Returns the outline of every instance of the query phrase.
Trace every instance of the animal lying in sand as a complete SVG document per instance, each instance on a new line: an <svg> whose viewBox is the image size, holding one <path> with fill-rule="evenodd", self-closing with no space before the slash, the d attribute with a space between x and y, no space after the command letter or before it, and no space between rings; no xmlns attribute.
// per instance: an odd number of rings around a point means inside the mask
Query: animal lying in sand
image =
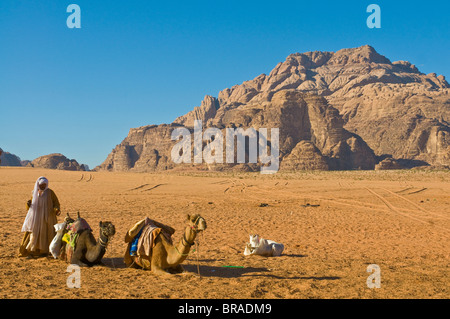
<svg viewBox="0 0 450 319"><path fill-rule="evenodd" d="M186 259L195 240L198 234L206 229L206 220L198 214L194 215L187 214L187 220L188 224L185 229L183 236L177 244L173 245L171 237L176 230L171 227L147 218L139 222L131 229L127 233L125 237L125 241L128 245L124 258L125 264L129 267L148 269L154 273L160 275L168 275L178 273L182 273L184 270L181 264ZM133 254L133 240L139 235L138 246ZM155 235L153 232L155 227L160 230ZM152 241L149 237L153 237ZM145 227L148 227L148 232ZM138 234L142 231L142 234Z"/></svg>
<svg viewBox="0 0 450 319"><path fill-rule="evenodd" d="M284 249L284 245L280 243L270 240L265 239L256 234L257 235L250 235L250 239L245 248L244 253L245 256L253 255L270 256L280 256Z"/></svg>
<svg viewBox="0 0 450 319"><path fill-rule="evenodd" d="M100 232L98 240L96 240L90 227L88 224L78 213L78 219L72 220L68 213L65 221L70 229L65 235L67 235L66 240L64 240L64 235L60 251L59 258L71 264L76 264L83 267L101 264L101 261L106 251L108 243L115 233L115 226L109 221L99 223Z"/></svg>

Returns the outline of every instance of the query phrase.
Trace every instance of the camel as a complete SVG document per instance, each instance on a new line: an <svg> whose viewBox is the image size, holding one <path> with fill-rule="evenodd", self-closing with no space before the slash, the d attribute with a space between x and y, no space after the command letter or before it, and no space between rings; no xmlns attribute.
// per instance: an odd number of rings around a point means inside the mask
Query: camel
<svg viewBox="0 0 450 319"><path fill-rule="evenodd" d="M156 227L160 227L160 231L154 236L153 241L152 248L149 255L138 254L134 256L130 256L130 249L134 238L140 231L144 229L144 220L140 221L131 229L126 233L125 242L129 243L124 259L125 263L128 267L141 268L150 270L157 275L167 275L185 272L181 264L187 257L198 233L205 230L207 226L204 218L197 214L192 216L188 214L187 216L188 224L185 229L183 236L175 246L171 242L171 236L174 232L173 228L164 225L150 220ZM147 233L142 232L142 236ZM170 235L165 237L165 233ZM152 236L151 232L148 236Z"/></svg>
<svg viewBox="0 0 450 319"><path fill-rule="evenodd" d="M270 256L281 256L284 249L284 245L280 243L262 238L257 234L253 235L250 235L250 239L245 248L244 253L245 256L253 255Z"/></svg>
<svg viewBox="0 0 450 319"><path fill-rule="evenodd" d="M71 225L79 229L74 229L78 236L75 247L72 254L68 254L67 243L60 248L62 252L60 258L65 260L71 264L76 264L82 267L93 266L93 265L102 264L101 260L105 254L108 243L111 238L115 233L115 226L109 221L104 222L100 221L99 226L100 228L98 241L93 235L92 231L85 221L78 213L78 218ZM67 213L67 218L71 219ZM83 225L85 227L80 227L79 225Z"/></svg>

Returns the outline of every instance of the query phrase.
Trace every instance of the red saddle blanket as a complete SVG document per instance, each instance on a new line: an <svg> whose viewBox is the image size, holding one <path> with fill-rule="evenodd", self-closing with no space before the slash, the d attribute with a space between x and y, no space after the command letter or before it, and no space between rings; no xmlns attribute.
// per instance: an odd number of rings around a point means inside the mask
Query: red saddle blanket
<svg viewBox="0 0 450 319"><path fill-rule="evenodd" d="M92 231L92 230L86 220L82 218L78 218L72 223L67 225L67 229L73 232L74 233L80 233L85 230L89 230Z"/></svg>

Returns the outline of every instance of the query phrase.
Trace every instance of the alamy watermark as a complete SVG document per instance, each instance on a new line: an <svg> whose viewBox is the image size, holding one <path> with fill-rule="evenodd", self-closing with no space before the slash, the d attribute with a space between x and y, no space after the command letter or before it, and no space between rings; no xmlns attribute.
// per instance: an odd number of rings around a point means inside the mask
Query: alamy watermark
<svg viewBox="0 0 450 319"><path fill-rule="evenodd" d="M71 29L76 28L81 28L81 10L78 4L70 4L67 8L66 12L71 13L67 18L66 23L67 27Z"/></svg>
<svg viewBox="0 0 450 319"><path fill-rule="evenodd" d="M381 28L381 10L379 5L375 4L371 4L367 7L366 11L367 13L371 13L368 17L366 21L367 27L371 29L376 28Z"/></svg>
<svg viewBox="0 0 450 319"><path fill-rule="evenodd" d="M174 140L182 139L171 149L171 157L173 162L177 164L186 163L200 164L204 162L208 164L219 163L224 163L224 143L225 145L225 163L231 164L240 163L246 163L246 155L248 155L248 159L247 163L258 163L258 157L261 164L261 174L268 174L276 173L279 168L279 128L270 128L270 143L267 128L260 128L257 130L251 127L244 130L243 128L225 128L225 144L223 134L221 130L217 128L207 128L203 133L202 123L201 119L194 122L193 144L191 140L191 133L188 128L182 127L172 130L171 139ZM237 156L235 161L235 145ZM203 149L204 140L207 143ZM248 144L246 148L246 140L248 140Z"/></svg>
<svg viewBox="0 0 450 319"><path fill-rule="evenodd" d="M369 276L368 277L366 283L367 283L367 287L372 289L373 288L381 288L381 271L380 267L376 264L371 264L367 267L366 271L372 274Z"/></svg>
<svg viewBox="0 0 450 319"><path fill-rule="evenodd" d="M68 288L80 288L81 286L81 270L79 265L74 264L70 264L65 271L71 273L68 277L66 281L66 284Z"/></svg>

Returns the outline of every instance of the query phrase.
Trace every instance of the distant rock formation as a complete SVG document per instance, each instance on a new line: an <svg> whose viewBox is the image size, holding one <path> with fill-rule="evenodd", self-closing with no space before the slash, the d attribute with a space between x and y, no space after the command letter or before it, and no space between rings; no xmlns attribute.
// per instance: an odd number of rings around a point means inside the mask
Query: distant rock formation
<svg viewBox="0 0 450 319"><path fill-rule="evenodd" d="M406 168L399 163L399 162L394 159L390 158L386 158L378 163L375 167L375 170L386 170L399 169L403 169Z"/></svg>
<svg viewBox="0 0 450 319"><path fill-rule="evenodd" d="M194 120L202 120L204 129L214 127L221 129L240 127L244 129L251 127L256 128L280 128L280 170L329 169L371 169L388 155L394 159L379 164L378 168L389 167L409 167L427 165L448 165L450 157L450 86L442 75L420 73L414 65L405 61L392 62L367 45L357 48L345 49L334 52L311 52L290 54L284 62L278 63L269 75L262 74L253 79L219 92L218 98L206 96L199 107L178 118L171 124L153 125L131 129L128 135L95 170L128 171L141 172L172 169L178 166L171 161L171 150L176 142L171 140L171 131L181 125L192 130ZM230 169L247 170L256 169L259 164L219 165L205 165L209 169Z"/></svg>
<svg viewBox="0 0 450 319"><path fill-rule="evenodd" d="M297 144L287 156L285 156L281 164L281 170L290 170L294 171L299 170L329 170L329 165L325 156L324 157L321 153L313 143L309 141L302 140Z"/></svg>
<svg viewBox="0 0 450 319"><path fill-rule="evenodd" d="M0 165L3 166L26 167L31 167L51 169L55 169L77 171L89 171L88 165L84 164L80 165L77 161L73 159L69 159L61 154L57 153L41 156L37 158L32 161L28 160L22 160L16 155L3 151L0 147Z"/></svg>
<svg viewBox="0 0 450 319"><path fill-rule="evenodd" d="M172 125L163 124L158 126L153 125L130 129L129 133L126 139L111 152L101 166L94 169L95 170L122 171L127 171L132 169L138 171L145 171L164 170L174 168L175 164L171 160L170 153L174 143L171 139L171 131L179 125L171 124Z"/></svg>
<svg viewBox="0 0 450 319"><path fill-rule="evenodd" d="M41 156L28 163L28 167L65 170L74 171L85 171L85 166L81 165L74 159L69 159L63 155L58 153Z"/></svg>
<svg viewBox="0 0 450 319"><path fill-rule="evenodd" d="M25 166L24 167L28 166L29 163L30 165L31 161L29 160L21 160L21 166Z"/></svg>
<svg viewBox="0 0 450 319"><path fill-rule="evenodd" d="M1 149L0 150L0 166L22 166L21 163L21 159L16 155L6 152Z"/></svg>
<svg viewBox="0 0 450 319"><path fill-rule="evenodd" d="M219 103L217 99L208 95L206 95L204 99L201 103L201 107L194 107L194 110L186 114L175 119L174 123L186 126L192 127L194 123L194 120L202 120L203 122L207 122L207 120L214 118L219 108Z"/></svg>
<svg viewBox="0 0 450 319"><path fill-rule="evenodd" d="M203 118L204 113L196 113L202 115L203 120L207 121L204 128L215 127L223 130L227 127L240 128L269 128L276 127L280 129L280 157L281 161L288 155L287 162L281 166L285 169L373 169L375 164L375 157L372 151L360 137L348 131L343 128L344 122L336 109L329 105L325 99L317 95L306 94L298 91L290 90L283 90L267 97L264 101L230 109L223 111L219 109L213 119ZM127 138L110 153L107 159L97 170L125 171L132 171L143 172L172 169L176 166L171 159L171 151L175 142L171 140L171 131L181 125L176 123L168 125L148 126L130 130ZM192 130L193 120L197 118L191 114L180 121ZM209 169L221 170L235 165L208 165ZM251 167L254 171L260 165L249 165L241 168L247 170ZM308 154L299 153L307 150Z"/></svg>
<svg viewBox="0 0 450 319"><path fill-rule="evenodd" d="M322 95L334 107L338 109L344 121L344 127L351 132L358 134L374 151L376 155L389 154L396 158L420 160L432 164L448 164L450 141L450 87L444 76L433 73L427 75L420 73L416 67L409 62L401 61L391 63L387 58L377 53L374 48L366 45L358 48L341 50L336 52L312 52L291 54L284 62L280 62L268 75L263 74L252 80L225 90L219 93L219 105L255 103L264 100L267 95L278 91L290 89Z"/></svg>

